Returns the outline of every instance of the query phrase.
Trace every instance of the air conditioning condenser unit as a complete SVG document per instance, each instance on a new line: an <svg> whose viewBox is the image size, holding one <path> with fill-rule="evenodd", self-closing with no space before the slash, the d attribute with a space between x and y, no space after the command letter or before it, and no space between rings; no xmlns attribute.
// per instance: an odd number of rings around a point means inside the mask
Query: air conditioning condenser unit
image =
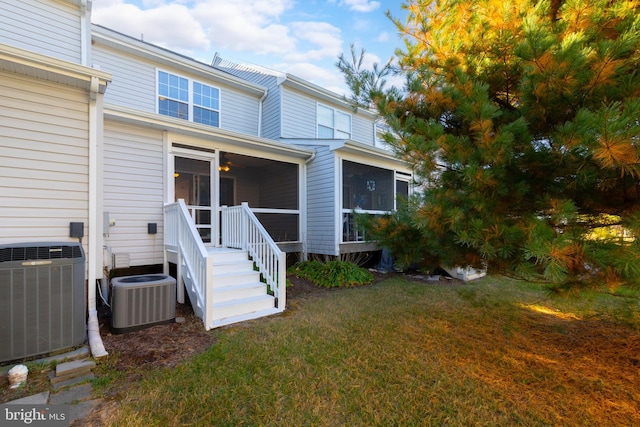
<svg viewBox="0 0 640 427"><path fill-rule="evenodd" d="M174 322L175 318L176 298L176 281L173 277L162 274L149 274L143 275L117 277L112 279L111 302L112 315L111 322L111 329L113 333L125 333L161 324Z"/></svg>

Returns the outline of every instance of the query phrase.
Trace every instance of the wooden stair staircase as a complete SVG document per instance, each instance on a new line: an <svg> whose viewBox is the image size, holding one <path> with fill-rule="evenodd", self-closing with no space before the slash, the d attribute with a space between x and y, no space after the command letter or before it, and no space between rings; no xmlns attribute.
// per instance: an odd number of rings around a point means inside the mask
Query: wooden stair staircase
<svg viewBox="0 0 640 427"><path fill-rule="evenodd" d="M208 252L213 262L213 319L210 327L214 328L278 313L274 296L267 293L267 285L260 280L260 273L254 269L253 261L249 260L248 253L242 250L225 248L210 248Z"/></svg>

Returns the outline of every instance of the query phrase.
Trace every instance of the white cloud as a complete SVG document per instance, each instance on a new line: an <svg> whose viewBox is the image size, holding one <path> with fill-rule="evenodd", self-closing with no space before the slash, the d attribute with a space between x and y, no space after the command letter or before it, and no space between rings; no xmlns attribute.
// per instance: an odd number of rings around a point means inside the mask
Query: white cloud
<svg viewBox="0 0 640 427"><path fill-rule="evenodd" d="M288 9L292 7L292 2L285 0L258 0L238 2L231 0L206 0L198 3L193 10L194 15L204 29L216 48L234 50L240 52L252 52L258 54L284 54L295 49L296 42L289 34L289 27L279 23L280 16Z"/></svg>
<svg viewBox="0 0 640 427"><path fill-rule="evenodd" d="M160 0L143 0L144 9L121 0L94 0L93 21L99 24L134 37L139 37L143 34L146 41L183 53L189 53L199 49L205 51L211 48L218 50L233 50L239 52L250 52L263 55L269 54L282 55L296 50L296 40L289 34L290 30L287 26L279 23L281 15L293 6L293 0L204 0L167 2Z"/></svg>
<svg viewBox="0 0 640 427"><path fill-rule="evenodd" d="M351 10L359 12L370 12L379 8L380 6L380 1L358 0L342 0L339 4L346 5Z"/></svg>
<svg viewBox="0 0 640 427"><path fill-rule="evenodd" d="M194 18L190 10L183 5L174 3L145 10L131 4L125 4L120 0L115 1L96 1L92 14L92 21L104 26L137 38L143 36L144 40L163 47L181 52L199 50L208 50L210 42L200 25Z"/></svg>
<svg viewBox="0 0 640 427"><path fill-rule="evenodd" d="M296 22L291 24L292 31L300 42L308 45L308 49L300 49L296 52L291 52L285 55L285 59L289 61L303 62L308 61L318 61L327 58L335 58L341 53L342 45L341 30L333 25L323 22Z"/></svg>

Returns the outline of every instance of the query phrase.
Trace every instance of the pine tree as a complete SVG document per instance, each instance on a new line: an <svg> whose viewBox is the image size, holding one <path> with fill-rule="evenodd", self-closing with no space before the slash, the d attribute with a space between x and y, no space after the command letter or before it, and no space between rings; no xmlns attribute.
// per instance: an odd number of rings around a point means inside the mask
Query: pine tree
<svg viewBox="0 0 640 427"><path fill-rule="evenodd" d="M406 22L394 20L405 41L405 49L397 52L400 66L409 77L403 94L393 91L376 98L377 106L391 130L385 138L427 183L421 201L374 225L379 239L406 262L425 262L427 268L439 265L467 265L530 278L535 277L561 285L596 283L615 285L640 283L640 68L640 2L636 0L446 0L432 1L410 0L404 6L409 13ZM407 239L399 237L397 230L405 230Z"/></svg>

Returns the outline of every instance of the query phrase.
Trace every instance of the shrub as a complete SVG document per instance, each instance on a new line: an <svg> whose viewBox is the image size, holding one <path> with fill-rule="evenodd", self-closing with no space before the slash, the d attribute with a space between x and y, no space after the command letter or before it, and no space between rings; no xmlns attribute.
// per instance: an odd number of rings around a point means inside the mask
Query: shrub
<svg viewBox="0 0 640 427"><path fill-rule="evenodd" d="M305 261L296 264L289 269L289 273L301 278L307 279L313 282L316 286L329 288L336 287L350 287L368 284L372 283L374 279L373 275L367 270L349 262L337 260L333 260L322 263L318 261Z"/></svg>

